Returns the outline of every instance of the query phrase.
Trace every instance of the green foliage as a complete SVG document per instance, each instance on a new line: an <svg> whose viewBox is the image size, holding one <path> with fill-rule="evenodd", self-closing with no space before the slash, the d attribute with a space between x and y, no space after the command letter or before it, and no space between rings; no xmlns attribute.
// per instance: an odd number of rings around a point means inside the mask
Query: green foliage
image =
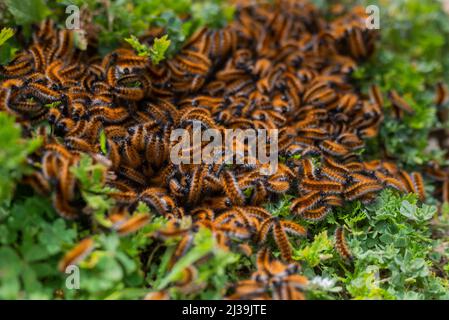
<svg viewBox="0 0 449 320"><path fill-rule="evenodd" d="M64 9L68 5L76 5L82 10L94 13L91 22L98 30L98 50L104 55L120 45L124 38L134 35L138 37L143 35L151 26L164 28L168 38L156 45L155 51L151 54L153 62L157 64L165 54L171 55L178 51L186 39L199 28L205 26L213 28L220 28L233 19L234 7L225 0L119 0L112 1L92 0L59 0L55 1L35 0L24 0L18 1L6 0L6 11L12 17L0 15L0 23L7 25L23 26L26 37L30 36L31 24L40 22L46 18L50 17L63 25L67 17ZM85 40L78 33L74 36L77 40L77 47L86 48ZM0 62L5 63L11 59L3 58ZM170 45L166 40L170 39Z"/></svg>
<svg viewBox="0 0 449 320"><path fill-rule="evenodd" d="M193 2L191 8L194 19L194 23L200 26L204 25L215 28L220 28L224 26L226 22L232 20L235 12L235 8L231 6L222 4L225 2L218 0L213 0L211 1L207 1Z"/></svg>
<svg viewBox="0 0 449 320"><path fill-rule="evenodd" d="M2 28L2 30L0 32L0 46L1 46L10 38L15 34L14 30L10 28Z"/></svg>
<svg viewBox="0 0 449 320"><path fill-rule="evenodd" d="M11 0L5 0L9 12L13 15L15 23L18 25L27 26L31 25L32 23L39 22L45 19L51 12L47 5L45 0L23 0L19 1Z"/></svg>
<svg viewBox="0 0 449 320"><path fill-rule="evenodd" d="M374 204L366 207L367 224L360 228L354 230L354 236L350 242L351 247L356 259L354 272L349 278L348 290L356 298L370 298L375 286L385 289L387 293L383 292L382 297L393 297L399 299L413 298L418 299L434 299L449 298L447 283L434 275L431 271L431 262L429 258L433 248L433 242L429 226L429 221L436 213L436 207L425 205L417 205L417 198L412 194L400 197L391 190L385 190L379 197L378 201ZM361 295L364 291L368 296Z"/></svg>
<svg viewBox="0 0 449 320"><path fill-rule="evenodd" d="M380 141L371 141L371 154L383 145L387 152L405 164L411 166L424 164L431 159L442 161L442 150L427 151L429 132L440 125L436 116L436 109L433 103L435 88L435 84L440 80L449 78L449 59L446 54L449 49L449 20L447 16L442 10L440 2L432 0L408 0L384 1L377 1L356 1L366 5L378 5L381 9L380 26L381 40L378 46L377 52L370 62L364 65L355 72L355 78L362 81L362 86L366 92L369 85L376 82L380 87L382 92L386 94L389 90L394 89L407 100L415 111L415 115L405 115L404 120L396 120L391 114L391 104L387 102L386 106L386 116L380 132Z"/></svg>
<svg viewBox="0 0 449 320"><path fill-rule="evenodd" d="M150 55L150 49L147 45L143 44L142 45L136 36L132 35L128 38L123 39L130 44L132 48L136 51L139 56L144 56L149 57Z"/></svg>
<svg viewBox="0 0 449 320"><path fill-rule="evenodd" d="M290 213L291 199L295 197L289 195L283 195L281 199L276 203L275 202L266 204L265 207L267 210L271 212L273 216L279 216L283 217L290 216L291 212Z"/></svg>
<svg viewBox="0 0 449 320"><path fill-rule="evenodd" d="M164 222L159 217L137 233L126 237L119 237L116 233L95 235L95 250L79 264L80 270L80 290L70 290L65 287L66 275L59 272L57 266L62 254L69 250L81 236L61 218L57 218L49 200L37 197L30 197L23 201L17 201L13 208L0 207L0 275L0 299L51 299L56 289L63 290L66 298L71 299L137 299L143 297L147 290L143 286L144 275L139 256L143 248L152 241L147 234L160 228ZM143 212L148 210L145 205L140 205L138 211Z"/></svg>
<svg viewBox="0 0 449 320"><path fill-rule="evenodd" d="M165 35L164 36L160 38L156 38L152 47L150 48L149 55L154 65L160 64L158 63L165 58L165 54L170 45L171 41L166 38L169 36Z"/></svg>
<svg viewBox="0 0 449 320"><path fill-rule="evenodd" d="M355 299L369 299L378 300L383 299L390 300L394 300L394 296L388 293L388 291L380 287L379 275L379 271L378 267L374 265L369 265L366 270L361 270L357 275L357 276L350 280L349 284L347 285L347 289L350 295Z"/></svg>
<svg viewBox="0 0 449 320"><path fill-rule="evenodd" d="M0 195L0 204L6 202L8 204L12 197L16 183L25 173L29 172L29 168L26 162L26 157L39 147L42 141L38 139L33 139L27 140L22 138L20 126L15 123L14 117L11 116L3 112L0 112Z"/></svg>
<svg viewBox="0 0 449 320"><path fill-rule="evenodd" d="M18 47L11 43L14 42L10 40L0 46L0 65L4 65L10 62L13 58L18 49Z"/></svg>
<svg viewBox="0 0 449 320"><path fill-rule="evenodd" d="M137 241L134 243L123 240L116 234L101 234L96 239L96 247L89 257L80 263L80 290L76 294L76 298L91 299L122 299L120 298L134 299L142 297L145 293L145 289L136 289L142 287L143 279L143 273L140 269L139 256L135 254L142 242Z"/></svg>
<svg viewBox="0 0 449 320"><path fill-rule="evenodd" d="M52 299L55 289L64 289L64 275L59 273L57 266L58 261L67 247L73 244L76 236L76 231L61 218L57 217L49 200L38 197L29 197L24 200L16 201L13 206L0 206L0 299Z"/></svg>
<svg viewBox="0 0 449 320"><path fill-rule="evenodd" d="M137 52L139 56L143 56L150 57L151 61L156 65L162 60L165 59L165 55L169 47L171 42L166 34L160 38L155 38L153 45L151 48L145 44L141 44L137 38L133 35L129 38L125 38L125 41L129 43Z"/></svg>
<svg viewBox="0 0 449 320"><path fill-rule="evenodd" d="M309 280L307 288L307 299L321 299L330 300L334 298L333 295L337 293L342 291L342 287L338 286L336 279L326 277L316 276Z"/></svg>
<svg viewBox="0 0 449 320"><path fill-rule="evenodd" d="M206 228L200 228L198 232L194 236L192 248L175 264L171 270L167 272L168 257L173 253L173 245L168 247L160 265L156 272L157 278L150 283L156 290L169 289L174 297L181 299L191 299L195 298L204 299L219 299L224 295L226 287L229 282L229 268L236 268L239 257L237 254L224 250L217 245L215 238L210 230ZM169 286L181 278L183 270L194 263L205 259L207 256L207 260L198 265L198 276L195 284L199 286L205 286L205 288L198 293L186 294L179 291L179 289Z"/></svg>
<svg viewBox="0 0 449 320"><path fill-rule="evenodd" d="M104 155L108 154L107 153L107 138L105 133L104 130L101 130L99 139L100 147L101 150Z"/></svg>
<svg viewBox="0 0 449 320"><path fill-rule="evenodd" d="M207 26L214 28L221 27L233 18L234 8L224 0L163 0L118 0L105 3L98 0L91 0L87 1L77 0L68 1L62 0L63 4L72 3L97 13L94 17L94 23L100 28L99 37L99 48L102 53L106 53L117 46L122 40L130 35L141 36L152 26L164 28L170 42L169 48L164 50L170 55L176 52L187 38L200 27ZM154 53L156 57L160 57L159 52L167 46L167 42L163 42L161 47Z"/></svg>
<svg viewBox="0 0 449 320"><path fill-rule="evenodd" d="M56 102L52 102L44 105L45 107L50 108L54 108L60 106L62 102L60 101L54 101Z"/></svg>
<svg viewBox="0 0 449 320"><path fill-rule="evenodd" d="M88 207L92 210L97 222L106 227L110 227L111 223L110 221L105 219L105 213L111 208L114 203L113 199L107 196L113 189L109 188L104 185L106 173L106 168L99 163L94 164L92 158L85 154L83 154L77 166L72 167L71 170L74 175L78 179L81 186L81 193L83 200L87 203Z"/></svg>
<svg viewBox="0 0 449 320"><path fill-rule="evenodd" d="M390 190L384 190L374 204L358 210L364 211L366 219L362 225L354 228L348 242L354 255L354 271L347 273L345 281L348 291L353 298L360 299L372 298L417 299L449 299L448 283L446 279L437 276L431 269L436 267L430 258L433 253L436 242L431 238L430 221L436 214L436 208L425 204L419 205L415 195L400 196Z"/></svg>
<svg viewBox="0 0 449 320"><path fill-rule="evenodd" d="M25 38L29 38L31 35L31 27L33 23L39 23L48 17L51 13L51 11L46 0L23 0L19 1L11 0L5 0L3 6L0 4L0 11L5 11L0 14L0 25L8 26L16 28L20 26L21 28L21 33ZM16 53L21 47L16 39L11 39L2 45L0 44L0 65L9 63L12 60Z"/></svg>
<svg viewBox="0 0 449 320"><path fill-rule="evenodd" d="M449 299L449 269L447 263L449 256L449 211L435 222L436 207L425 204L420 204L414 194L400 195L395 191L388 189L382 191L377 200L372 204L365 206L358 202L351 203L337 210L322 223L310 226L316 235L313 240L303 241L294 247L293 258L301 264L304 273L311 281L307 295L311 299L340 299L344 298L361 299ZM334 240L328 236L329 232L335 229L334 225L345 225L347 230L347 242L354 259L350 262L343 261L334 248Z"/></svg>
<svg viewBox="0 0 449 320"><path fill-rule="evenodd" d="M332 257L333 244L328 237L326 229L314 237L314 241L310 244L301 249L295 251L293 255L293 259L306 262L308 266L313 267L317 266L320 262Z"/></svg>

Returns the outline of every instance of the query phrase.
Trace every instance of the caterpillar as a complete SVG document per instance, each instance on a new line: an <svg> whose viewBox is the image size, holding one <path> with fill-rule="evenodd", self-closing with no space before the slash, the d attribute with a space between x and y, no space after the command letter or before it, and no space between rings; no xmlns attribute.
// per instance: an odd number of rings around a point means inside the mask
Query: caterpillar
<svg viewBox="0 0 449 320"><path fill-rule="evenodd" d="M343 227L342 226L338 226L335 231L335 248L338 253L344 260L349 261L353 259L352 254L347 244L345 235L345 231Z"/></svg>

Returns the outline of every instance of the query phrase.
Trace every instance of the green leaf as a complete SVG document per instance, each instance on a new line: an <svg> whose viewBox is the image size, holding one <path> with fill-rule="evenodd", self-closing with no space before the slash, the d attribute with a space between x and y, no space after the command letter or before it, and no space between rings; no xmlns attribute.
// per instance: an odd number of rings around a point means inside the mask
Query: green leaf
<svg viewBox="0 0 449 320"><path fill-rule="evenodd" d="M42 230L38 235L38 239L41 245L43 245L49 254L53 255L59 253L65 244L71 243L75 240L76 235L75 231L71 229L67 230L66 224L63 219L58 219L51 224L45 224L42 226Z"/></svg>
<svg viewBox="0 0 449 320"><path fill-rule="evenodd" d="M149 54L150 52L150 57L154 65L155 64L156 65L165 58L165 54L170 46L171 42L172 41L168 39L168 35L165 35L160 38L155 38L154 41L153 45L150 49Z"/></svg>
<svg viewBox="0 0 449 320"><path fill-rule="evenodd" d="M92 158L86 154L82 154L81 158L78 164L71 167L71 171L79 181L81 185L81 194L84 200L88 205L88 207L94 210L94 216L100 224L104 224L106 221L102 219L104 215L114 204L114 200L107 195L113 190L105 185L106 167L99 163L94 164Z"/></svg>
<svg viewBox="0 0 449 320"><path fill-rule="evenodd" d="M16 24L21 25L27 25L44 20L50 13L50 11L47 6L45 0L19 0L21 1L13 0L6 0L6 4L9 11L14 17Z"/></svg>
<svg viewBox="0 0 449 320"><path fill-rule="evenodd" d="M406 199L402 203L400 210L399 210L401 214L411 220L422 222L430 219L436 214L437 210L435 206L432 206L424 204L421 209L419 208L415 205L410 204Z"/></svg>
<svg viewBox="0 0 449 320"><path fill-rule="evenodd" d="M42 260L48 258L50 255L48 251L43 247L37 244L29 243L25 243L25 244L21 246L21 251L24 259L28 262L32 262Z"/></svg>
<svg viewBox="0 0 449 320"><path fill-rule="evenodd" d="M54 101L56 102L49 103L44 105L45 107L50 108L55 108L61 105L63 103L60 101Z"/></svg>
<svg viewBox="0 0 449 320"><path fill-rule="evenodd" d="M4 65L10 62L14 57L18 49L12 45L9 44L9 42L5 43L0 47L0 65Z"/></svg>
<svg viewBox="0 0 449 320"><path fill-rule="evenodd" d="M411 220L418 220L417 215L416 217L417 207L411 204L406 200L404 200L400 209L400 213L404 216Z"/></svg>
<svg viewBox="0 0 449 320"><path fill-rule="evenodd" d="M348 291L354 299L395 299L387 290L381 288L378 277L378 267L374 265L370 265L365 269L358 273L356 277L348 284L347 289Z"/></svg>
<svg viewBox="0 0 449 320"><path fill-rule="evenodd" d="M22 268L22 264L19 257L13 249L9 247L0 247L0 299L16 299L20 290L20 281L19 276L21 272Z"/></svg>
<svg viewBox="0 0 449 320"><path fill-rule="evenodd" d="M106 148L107 140L106 135L104 131L105 130L101 130L100 135L100 146L102 153L106 155L107 153L107 146Z"/></svg>
<svg viewBox="0 0 449 320"><path fill-rule="evenodd" d="M437 210L436 206L431 205L423 204L422 208L419 211L420 214L419 215L422 221L430 220L436 213L437 215Z"/></svg>
<svg viewBox="0 0 449 320"><path fill-rule="evenodd" d="M283 195L283 197L276 203L268 203L265 207L267 210L271 212L273 216L280 216L287 217L291 215L290 209L291 203L293 196L289 195Z"/></svg>
<svg viewBox="0 0 449 320"><path fill-rule="evenodd" d="M124 40L131 45L132 48L137 52L139 56L145 56L149 57L151 54L150 49L147 45L141 44L137 37L133 35L132 34L129 38L125 38Z"/></svg>
<svg viewBox="0 0 449 320"><path fill-rule="evenodd" d="M22 175L30 171L30 169L26 162L26 157L39 147L41 143L41 139L33 139L27 140L22 138L20 126L15 123L15 119L10 115L0 111L0 186L0 204L4 202L9 202L14 192L16 182L21 179Z"/></svg>
<svg viewBox="0 0 449 320"><path fill-rule="evenodd" d="M0 46L1 46L10 38L15 34L14 30L10 28L2 28L2 30L0 32Z"/></svg>
<svg viewBox="0 0 449 320"><path fill-rule="evenodd" d="M322 261L332 257L330 253L333 248L333 245L331 241L328 237L326 229L314 237L314 241L309 245L300 250L295 251L293 257L296 260L303 260L307 262L310 267L314 267L318 265Z"/></svg>

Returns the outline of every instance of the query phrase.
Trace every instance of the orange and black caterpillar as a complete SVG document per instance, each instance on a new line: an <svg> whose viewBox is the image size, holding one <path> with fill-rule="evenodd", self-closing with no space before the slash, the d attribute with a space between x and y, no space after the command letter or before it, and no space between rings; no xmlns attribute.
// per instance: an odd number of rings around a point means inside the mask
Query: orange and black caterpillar
<svg viewBox="0 0 449 320"><path fill-rule="evenodd" d="M343 226L338 226L335 231L335 248L338 253L344 260L349 261L353 259L353 257L346 240L345 234L345 230Z"/></svg>

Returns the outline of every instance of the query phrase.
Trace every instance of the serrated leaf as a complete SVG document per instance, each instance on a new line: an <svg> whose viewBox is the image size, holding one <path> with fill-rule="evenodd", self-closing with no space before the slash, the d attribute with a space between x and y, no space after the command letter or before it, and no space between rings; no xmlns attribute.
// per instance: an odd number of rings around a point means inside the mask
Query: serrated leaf
<svg viewBox="0 0 449 320"><path fill-rule="evenodd" d="M402 201L400 210L399 211L401 214L411 220L418 220L417 216L416 215L417 208L406 200L405 200L403 201Z"/></svg>
<svg viewBox="0 0 449 320"><path fill-rule="evenodd" d="M153 64L158 65L161 60L165 59L165 55L172 41L168 39L168 35L165 35L160 38L155 38L154 41L153 45L150 49L150 57L153 63Z"/></svg>

